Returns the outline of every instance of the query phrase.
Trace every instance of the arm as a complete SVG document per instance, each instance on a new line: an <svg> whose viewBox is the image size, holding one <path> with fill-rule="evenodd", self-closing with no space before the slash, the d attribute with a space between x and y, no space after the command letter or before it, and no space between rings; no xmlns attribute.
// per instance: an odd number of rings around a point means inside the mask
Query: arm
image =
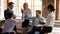
<svg viewBox="0 0 60 34"><path fill-rule="evenodd" d="M46 22L44 17L41 17L39 21L40 24L45 24Z"/></svg>
<svg viewBox="0 0 60 34"><path fill-rule="evenodd" d="M32 17L32 14L30 8L29 11L29 17Z"/></svg>
<svg viewBox="0 0 60 34"><path fill-rule="evenodd" d="M24 20L24 13L21 19L14 19L15 23L22 23Z"/></svg>
<svg viewBox="0 0 60 34"><path fill-rule="evenodd" d="M50 25L51 24L53 19L52 16L48 16L46 21L46 25Z"/></svg>

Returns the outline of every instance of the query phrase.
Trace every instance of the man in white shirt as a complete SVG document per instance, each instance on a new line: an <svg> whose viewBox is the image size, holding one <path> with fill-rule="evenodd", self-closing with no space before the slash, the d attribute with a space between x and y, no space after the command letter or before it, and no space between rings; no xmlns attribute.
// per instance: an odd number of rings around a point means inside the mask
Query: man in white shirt
<svg viewBox="0 0 60 34"><path fill-rule="evenodd" d="M15 25L18 23L22 23L24 21L24 13L22 17L23 19L13 19L13 16L15 15L11 14L10 13L10 18L5 21L4 24L4 28L2 32L2 34L14 34L15 31L13 30Z"/></svg>
<svg viewBox="0 0 60 34"><path fill-rule="evenodd" d="M49 4L47 8L48 8L49 13L46 20L46 25L42 30L40 34L48 33L52 31L53 26L54 28L55 20L55 15L54 10L55 10L53 5L51 4Z"/></svg>
<svg viewBox="0 0 60 34"><path fill-rule="evenodd" d="M40 10L36 10L36 16L34 17L29 18L32 19L32 28L33 26L32 30L28 30L31 31L26 34L35 34L36 31L40 31L39 32L41 31L41 27L37 25L41 25L45 24L45 20L44 17L41 16L41 11ZM37 26L38 26L38 27L37 28Z"/></svg>

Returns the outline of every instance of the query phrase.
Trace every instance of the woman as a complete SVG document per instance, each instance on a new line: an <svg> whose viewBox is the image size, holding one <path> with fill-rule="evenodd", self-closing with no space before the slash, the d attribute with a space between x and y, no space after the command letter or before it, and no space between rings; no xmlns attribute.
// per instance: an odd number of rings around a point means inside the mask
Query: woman
<svg viewBox="0 0 60 34"><path fill-rule="evenodd" d="M41 34L43 34L47 32L47 33L51 32L53 27L54 27L55 20L55 16L54 11L55 10L53 5L51 4L49 4L47 8L48 8L48 11L49 13L46 20L46 26L44 27L43 28L41 32Z"/></svg>
<svg viewBox="0 0 60 34"><path fill-rule="evenodd" d="M28 7L28 3L24 3L23 5L23 9L21 9L22 14L25 14L25 18L24 16L25 20L22 24L23 25L21 26L26 28L28 26L29 22L29 18L32 16L31 11Z"/></svg>

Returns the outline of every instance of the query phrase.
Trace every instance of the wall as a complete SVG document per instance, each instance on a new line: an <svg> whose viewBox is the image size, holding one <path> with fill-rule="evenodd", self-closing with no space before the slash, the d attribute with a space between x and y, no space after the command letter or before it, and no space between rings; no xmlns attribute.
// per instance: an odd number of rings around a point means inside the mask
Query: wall
<svg viewBox="0 0 60 34"><path fill-rule="evenodd" d="M59 1L59 14L58 17L59 15L58 19L60 20L60 0Z"/></svg>
<svg viewBox="0 0 60 34"><path fill-rule="evenodd" d="M47 7L49 4L55 5L54 4L54 0L53 1L51 0L42 0L42 15L46 18L48 14L47 10L48 12Z"/></svg>

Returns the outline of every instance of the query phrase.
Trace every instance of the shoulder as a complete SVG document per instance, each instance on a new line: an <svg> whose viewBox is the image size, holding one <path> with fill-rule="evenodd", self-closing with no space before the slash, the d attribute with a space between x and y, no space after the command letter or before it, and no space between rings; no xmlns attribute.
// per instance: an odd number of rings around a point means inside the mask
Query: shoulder
<svg viewBox="0 0 60 34"><path fill-rule="evenodd" d="M55 15L54 13L50 13L50 14L47 16L52 18L56 16Z"/></svg>
<svg viewBox="0 0 60 34"><path fill-rule="evenodd" d="M40 17L40 20L45 21L45 18L44 17Z"/></svg>
<svg viewBox="0 0 60 34"><path fill-rule="evenodd" d="M42 22L46 22L46 21L44 17L40 17L40 20L38 21Z"/></svg>
<svg viewBox="0 0 60 34"><path fill-rule="evenodd" d="M41 19L45 19L42 15L40 18Z"/></svg>
<svg viewBox="0 0 60 34"><path fill-rule="evenodd" d="M30 17L30 19L35 19L37 17Z"/></svg>
<svg viewBox="0 0 60 34"><path fill-rule="evenodd" d="M30 11L31 13L31 11L28 7L28 11Z"/></svg>
<svg viewBox="0 0 60 34"><path fill-rule="evenodd" d="M37 17L32 17L34 19Z"/></svg>
<svg viewBox="0 0 60 34"><path fill-rule="evenodd" d="M29 7L28 10L30 10Z"/></svg>
<svg viewBox="0 0 60 34"><path fill-rule="evenodd" d="M3 13L8 13L8 9L7 9L3 11L5 12Z"/></svg>
<svg viewBox="0 0 60 34"><path fill-rule="evenodd" d="M5 10L3 11L5 12L9 10L7 9Z"/></svg>

